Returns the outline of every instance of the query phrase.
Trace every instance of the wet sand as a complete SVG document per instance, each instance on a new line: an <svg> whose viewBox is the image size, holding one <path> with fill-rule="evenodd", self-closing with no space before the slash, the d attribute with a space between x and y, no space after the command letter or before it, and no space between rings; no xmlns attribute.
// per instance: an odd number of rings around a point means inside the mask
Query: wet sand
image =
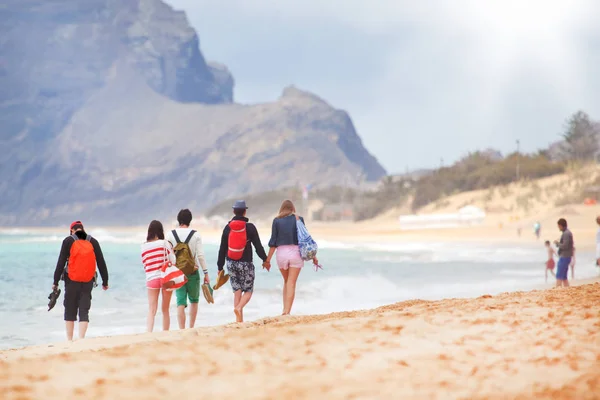
<svg viewBox="0 0 600 400"><path fill-rule="evenodd" d="M279 317L249 323L162 333L89 339L51 346L40 346L0 352L0 397L8 399L181 399L211 397L219 399L397 398L412 399L507 399L549 398L558 399L600 399L600 282L564 289L554 289L512 293L468 299L451 299L439 301L408 301L371 310L317 316Z"/></svg>

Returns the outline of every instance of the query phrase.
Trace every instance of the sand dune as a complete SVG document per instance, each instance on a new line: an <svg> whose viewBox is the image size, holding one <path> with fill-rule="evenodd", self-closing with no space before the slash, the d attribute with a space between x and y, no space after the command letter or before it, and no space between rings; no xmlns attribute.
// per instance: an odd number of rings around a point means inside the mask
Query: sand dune
<svg viewBox="0 0 600 400"><path fill-rule="evenodd" d="M329 399L366 398L472 398L500 399L510 398L599 399L600 392L600 282L562 290L556 289L438 301L410 301L367 311L340 313L321 316L281 317L238 325L132 336L90 339L53 347L41 346L0 353L0 392L6 399L115 399L147 399L215 397L221 399L325 398Z"/></svg>

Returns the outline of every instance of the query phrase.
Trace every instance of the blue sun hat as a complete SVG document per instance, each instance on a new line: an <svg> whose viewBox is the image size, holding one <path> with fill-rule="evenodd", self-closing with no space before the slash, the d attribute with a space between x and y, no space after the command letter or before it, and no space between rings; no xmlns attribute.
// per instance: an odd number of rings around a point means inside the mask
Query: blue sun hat
<svg viewBox="0 0 600 400"><path fill-rule="evenodd" d="M235 209L248 209L248 207L246 205L246 204L245 200L237 200L233 206L232 208Z"/></svg>

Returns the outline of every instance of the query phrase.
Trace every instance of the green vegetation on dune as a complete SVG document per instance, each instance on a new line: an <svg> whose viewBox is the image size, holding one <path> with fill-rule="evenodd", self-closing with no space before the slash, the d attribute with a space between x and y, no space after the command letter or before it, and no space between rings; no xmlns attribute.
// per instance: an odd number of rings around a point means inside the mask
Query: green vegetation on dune
<svg viewBox="0 0 600 400"><path fill-rule="evenodd" d="M503 159L496 161L478 151L465 157L450 167L442 168L435 171L430 175L422 178L416 183L412 208L416 210L445 196L467 191L482 189L508 184L516 181L516 165L519 164L520 177L526 179L537 179L565 172L565 162L552 162L544 153L531 155L513 154Z"/></svg>

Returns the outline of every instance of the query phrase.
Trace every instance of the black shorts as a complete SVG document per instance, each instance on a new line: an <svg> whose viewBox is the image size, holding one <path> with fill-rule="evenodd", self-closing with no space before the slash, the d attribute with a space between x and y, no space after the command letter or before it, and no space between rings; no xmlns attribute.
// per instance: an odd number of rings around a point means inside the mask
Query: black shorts
<svg viewBox="0 0 600 400"><path fill-rule="evenodd" d="M63 303L65 308L64 317L64 321L76 321L79 314L79 322L89 322L89 311L91 304L93 284L93 280L89 282L76 282L71 280L66 277L65 280L65 290L64 301Z"/></svg>

